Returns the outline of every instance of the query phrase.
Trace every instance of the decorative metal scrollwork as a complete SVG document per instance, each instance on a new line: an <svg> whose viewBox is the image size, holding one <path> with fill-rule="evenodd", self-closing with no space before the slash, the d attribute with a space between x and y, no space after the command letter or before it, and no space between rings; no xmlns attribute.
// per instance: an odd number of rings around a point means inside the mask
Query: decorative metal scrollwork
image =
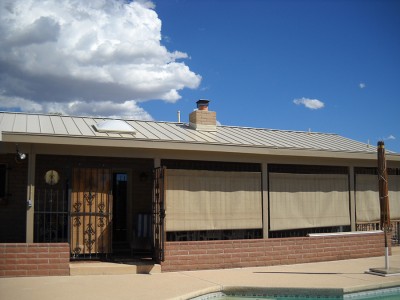
<svg viewBox="0 0 400 300"><path fill-rule="evenodd" d="M81 221L79 216L77 216L73 218L73 226L76 227L80 227L81 225Z"/></svg>
<svg viewBox="0 0 400 300"><path fill-rule="evenodd" d="M72 251L72 252L74 256L78 256L81 252L82 251L81 247L77 246L79 247L75 247Z"/></svg>
<svg viewBox="0 0 400 300"><path fill-rule="evenodd" d="M105 227L106 223L104 222L104 218L106 218L102 216L100 217L99 218L99 222L98 227L102 228Z"/></svg>
<svg viewBox="0 0 400 300"><path fill-rule="evenodd" d="M99 213L104 213L105 211L105 207L106 207L104 203L103 202L98 205Z"/></svg>
<svg viewBox="0 0 400 300"><path fill-rule="evenodd" d="M93 228L92 222L87 225L87 228L84 233L88 237L85 240L85 244L86 246L89 250L90 252L93 248L93 246L95 242L95 239L92 237L95 236L95 230Z"/></svg>
<svg viewBox="0 0 400 300"><path fill-rule="evenodd" d="M91 192L87 193L89 194L85 193L84 196L84 200L86 200L88 204L89 205L91 206L93 202L96 197L96 194Z"/></svg>
<svg viewBox="0 0 400 300"><path fill-rule="evenodd" d="M73 205L74 210L75 208L74 212L80 212L80 211L82 204L81 202L75 202Z"/></svg>

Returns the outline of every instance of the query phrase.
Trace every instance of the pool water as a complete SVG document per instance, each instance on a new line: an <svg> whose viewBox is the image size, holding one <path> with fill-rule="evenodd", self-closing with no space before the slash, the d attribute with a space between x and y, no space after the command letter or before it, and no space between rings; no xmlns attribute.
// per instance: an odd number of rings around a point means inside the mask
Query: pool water
<svg viewBox="0 0 400 300"><path fill-rule="evenodd" d="M285 290L280 292L263 290L259 291L240 291L240 289L234 292L231 291L229 296L228 291L224 292L215 292L193 298L190 299L195 300L269 300L342 300L400 300L400 286L393 287L385 288L381 289L362 291L343 295L333 294L328 291L324 292L329 294L320 295L314 293L317 292L312 290L308 291L301 291ZM286 293L288 294L282 294L282 292Z"/></svg>
<svg viewBox="0 0 400 300"><path fill-rule="evenodd" d="M210 300L267 300L265 299L274 300L400 300L400 287L393 287L384 289L376 290L365 291L356 293L347 294L343 296L335 295L304 295L306 294L298 295L281 295L277 294L269 295L268 294L262 295L249 295L243 294L231 295L227 295L223 293L208 294L212 297L200 298L195 299Z"/></svg>
<svg viewBox="0 0 400 300"><path fill-rule="evenodd" d="M364 296L366 297L361 296L361 298L357 297L358 296L347 298L340 298L334 297L335 298L308 297L247 297L225 296L217 298L214 299L217 300L264 300L268 299L273 300L340 300L344 299L359 300L399 300L400 298L400 294L396 294L398 295L393 295L371 296Z"/></svg>

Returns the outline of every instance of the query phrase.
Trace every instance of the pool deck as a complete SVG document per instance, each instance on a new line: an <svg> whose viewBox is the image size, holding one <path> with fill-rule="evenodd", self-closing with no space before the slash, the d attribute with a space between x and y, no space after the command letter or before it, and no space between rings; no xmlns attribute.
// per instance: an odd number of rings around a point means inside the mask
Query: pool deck
<svg viewBox="0 0 400 300"><path fill-rule="evenodd" d="M111 275L95 275L5 278L0 279L0 299L36 300L68 300L73 299L98 300L109 299L115 300L152 299L156 300L171 299L187 299L204 294L234 287L280 289L296 288L307 289L334 289L345 293L389 287L400 286L400 275L384 277L365 273L371 268L384 268L384 256L371 258L302 264L235 269L196 271L147 274ZM389 260L390 267L400 268L400 247L394 248Z"/></svg>

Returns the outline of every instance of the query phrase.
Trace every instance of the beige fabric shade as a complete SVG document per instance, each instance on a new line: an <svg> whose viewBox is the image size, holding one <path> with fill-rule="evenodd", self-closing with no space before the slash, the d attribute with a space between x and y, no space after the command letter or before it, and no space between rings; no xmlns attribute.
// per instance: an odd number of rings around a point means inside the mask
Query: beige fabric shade
<svg viewBox="0 0 400 300"><path fill-rule="evenodd" d="M277 173L269 173L270 189L270 230L280 230L321 227L350 225L349 199L348 184L348 176L343 174L299 174Z"/></svg>
<svg viewBox="0 0 400 300"><path fill-rule="evenodd" d="M380 220L380 205L379 200L378 177L377 175L365 174L356 174L356 219L358 223L379 222ZM389 175L388 180L389 196L390 214L392 220L400 220L400 175Z"/></svg>
<svg viewBox="0 0 400 300"><path fill-rule="evenodd" d="M229 229L251 229L262 228L261 174L256 172L227 172L215 171L181 170L168 169L166 172L166 231L222 230Z"/></svg>

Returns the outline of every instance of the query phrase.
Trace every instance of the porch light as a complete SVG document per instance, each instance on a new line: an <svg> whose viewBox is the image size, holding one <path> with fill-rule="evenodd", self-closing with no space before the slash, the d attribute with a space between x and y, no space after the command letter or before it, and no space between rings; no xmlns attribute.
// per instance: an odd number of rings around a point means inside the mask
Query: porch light
<svg viewBox="0 0 400 300"><path fill-rule="evenodd" d="M16 156L15 158L17 163L19 163L26 159L26 154L19 151L19 148L17 143L16 148Z"/></svg>

